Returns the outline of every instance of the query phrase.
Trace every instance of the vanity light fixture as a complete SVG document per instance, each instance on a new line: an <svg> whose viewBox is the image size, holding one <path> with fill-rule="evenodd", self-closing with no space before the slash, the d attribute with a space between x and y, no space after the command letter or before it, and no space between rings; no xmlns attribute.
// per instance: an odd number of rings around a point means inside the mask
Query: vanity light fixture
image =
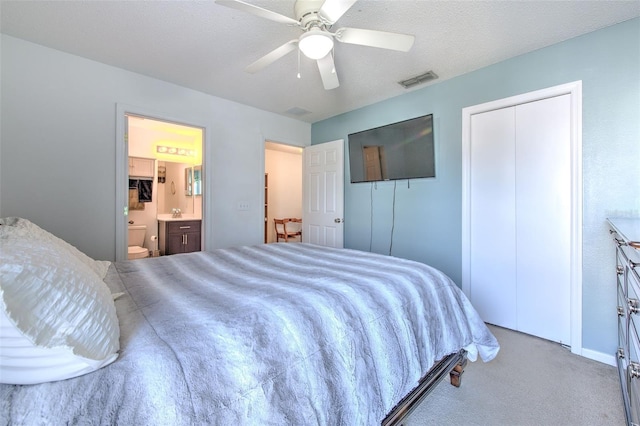
<svg viewBox="0 0 640 426"><path fill-rule="evenodd" d="M187 156L196 156L196 151L192 149L180 148L168 146L158 145L156 149L157 153L174 155Z"/></svg>

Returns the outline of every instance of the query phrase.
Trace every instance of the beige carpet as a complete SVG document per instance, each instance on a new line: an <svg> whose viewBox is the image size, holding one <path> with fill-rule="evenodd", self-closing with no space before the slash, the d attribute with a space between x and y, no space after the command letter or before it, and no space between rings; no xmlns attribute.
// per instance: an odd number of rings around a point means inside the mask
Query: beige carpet
<svg viewBox="0 0 640 426"><path fill-rule="evenodd" d="M626 424L617 369L605 364L575 355L561 345L502 328L489 326L501 345L500 353L494 360L486 364L479 360L467 364L460 389L451 386L447 377L403 422L404 426L450 425L588 425L601 426Z"/></svg>

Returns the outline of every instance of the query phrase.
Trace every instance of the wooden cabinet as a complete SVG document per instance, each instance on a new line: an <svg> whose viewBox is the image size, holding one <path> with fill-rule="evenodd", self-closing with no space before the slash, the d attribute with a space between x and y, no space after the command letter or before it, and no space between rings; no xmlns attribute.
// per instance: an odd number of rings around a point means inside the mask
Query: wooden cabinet
<svg viewBox="0 0 640 426"><path fill-rule="evenodd" d="M618 331L618 342L617 361L626 416L628 425L635 425L640 424L640 340L638 331L640 326L640 219L609 219L610 231L614 238L616 249L616 272Z"/></svg>
<svg viewBox="0 0 640 426"><path fill-rule="evenodd" d="M154 176L155 161L152 159L136 157L129 157L129 176L136 177L149 177L153 178Z"/></svg>
<svg viewBox="0 0 640 426"><path fill-rule="evenodd" d="M181 220L177 221L159 221L159 246L162 255L168 255L193 252L201 250L201 220Z"/></svg>

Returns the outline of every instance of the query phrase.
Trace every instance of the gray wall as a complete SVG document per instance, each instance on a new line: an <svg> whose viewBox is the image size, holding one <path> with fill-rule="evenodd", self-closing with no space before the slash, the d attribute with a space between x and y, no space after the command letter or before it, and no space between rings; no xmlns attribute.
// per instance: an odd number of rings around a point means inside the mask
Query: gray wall
<svg viewBox="0 0 640 426"><path fill-rule="evenodd" d="M606 218L610 216L640 216L640 72L640 18L629 21L490 66L486 68L314 124L312 128L312 143L345 138L350 133L433 112L436 143L436 180L413 180L408 188L406 181L397 183L395 202L395 225L392 244L392 254L425 262L441 269L461 285L461 144L462 108L490 101L578 80L583 82L583 348L612 356L617 346L616 306L613 247L607 231ZM346 158L345 183L345 247L389 253L392 224L394 183L380 183L374 189L368 184L350 184Z"/></svg>
<svg viewBox="0 0 640 426"><path fill-rule="evenodd" d="M125 104L186 122L206 125L212 129L205 151L207 165L205 187L207 201L204 218L208 225L205 239L207 248L259 243L263 241L262 199L263 195L264 139L278 140L292 145L305 146L310 144L310 124L277 115L113 67L2 35L1 68L0 217L19 216L27 218L74 245L94 258L109 260L115 259L116 104ZM250 205L249 211L237 211L240 200Z"/></svg>

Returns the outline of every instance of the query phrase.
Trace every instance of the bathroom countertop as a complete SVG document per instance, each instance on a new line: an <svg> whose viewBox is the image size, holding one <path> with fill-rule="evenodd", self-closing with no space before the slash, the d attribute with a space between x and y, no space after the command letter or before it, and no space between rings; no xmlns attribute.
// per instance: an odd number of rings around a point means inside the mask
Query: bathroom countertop
<svg viewBox="0 0 640 426"><path fill-rule="evenodd" d="M181 217L173 217L172 214L161 214L157 215L157 220L159 221L168 222L177 221L181 221L202 220L200 219L202 218L192 214L184 214L183 213Z"/></svg>

